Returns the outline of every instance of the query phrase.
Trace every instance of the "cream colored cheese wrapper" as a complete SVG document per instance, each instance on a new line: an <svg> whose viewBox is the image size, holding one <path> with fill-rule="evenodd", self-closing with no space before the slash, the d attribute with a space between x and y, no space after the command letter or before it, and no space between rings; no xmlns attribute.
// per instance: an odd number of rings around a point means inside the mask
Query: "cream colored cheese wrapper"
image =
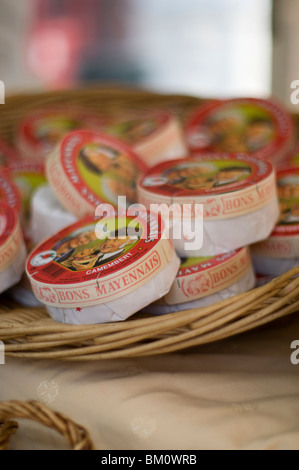
<svg viewBox="0 0 299 470"><path fill-rule="evenodd" d="M203 298L191 301L178 304L171 305L154 303L146 308L145 311L152 314L159 315L171 313L181 311L208 306L242 293L247 291L255 287L255 277L252 267L244 277L234 284L218 292Z"/></svg>
<svg viewBox="0 0 299 470"><path fill-rule="evenodd" d="M279 204L275 196L267 205L249 214L242 215L231 219L226 219L214 221L204 220L203 227L203 246L199 249L189 249L189 242L181 238L173 240L174 246L178 256L182 257L191 256L195 257L210 256L214 256L222 253L226 253L257 241L265 240L270 235L274 228L279 216Z"/></svg>
<svg viewBox="0 0 299 470"><path fill-rule="evenodd" d="M180 260L175 254L170 263L159 273L147 283L136 290L122 297L101 305L85 308L81 310L69 308L60 308L47 306L47 310L54 320L65 323L80 324L107 323L110 322L122 321L126 319L134 313L139 311L147 305L164 296L169 290L173 282L176 273L180 264Z"/></svg>
<svg viewBox="0 0 299 470"><path fill-rule="evenodd" d="M253 252L252 251L251 255L254 268L258 273L275 277L279 276L285 273L298 266L299 266L299 258L292 258L294 259L286 258L273 258L269 257Z"/></svg>
<svg viewBox="0 0 299 470"><path fill-rule="evenodd" d="M175 311L179 311L202 306L206 306L245 291L254 287L255 279L248 246L238 250L212 257L188 258L181 260L181 264L175 280L168 294L162 299L147 308L146 311L156 313L167 313Z"/></svg>
<svg viewBox="0 0 299 470"><path fill-rule="evenodd" d="M38 244L43 240L53 235L77 220L76 217L65 210L57 199L53 191L50 186L44 185L35 192L31 204L31 220L30 235L34 244Z"/></svg>
<svg viewBox="0 0 299 470"><path fill-rule="evenodd" d="M27 254L26 248L17 214L13 209L1 203L0 208L0 293L2 293L19 282L24 271Z"/></svg>

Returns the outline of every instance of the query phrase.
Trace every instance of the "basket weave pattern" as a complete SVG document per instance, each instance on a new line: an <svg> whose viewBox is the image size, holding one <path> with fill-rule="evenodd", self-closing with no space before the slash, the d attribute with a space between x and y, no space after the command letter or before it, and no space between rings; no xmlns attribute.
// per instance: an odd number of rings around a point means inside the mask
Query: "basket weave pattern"
<svg viewBox="0 0 299 470"><path fill-rule="evenodd" d="M16 401L11 401L7 402L0 402L0 450L7 450L11 436L18 430L18 424L10 419L16 419L20 418L25 419L29 419L42 424L56 431L63 436L64 436L73 450L93 450L94 447L89 435L85 428L73 421L63 414L53 411L43 404L35 401L26 402Z"/></svg>

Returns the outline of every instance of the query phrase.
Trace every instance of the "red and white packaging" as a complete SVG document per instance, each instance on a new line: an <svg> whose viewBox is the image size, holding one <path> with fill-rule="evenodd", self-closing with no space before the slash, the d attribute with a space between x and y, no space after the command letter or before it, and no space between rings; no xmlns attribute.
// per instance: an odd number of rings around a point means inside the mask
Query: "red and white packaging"
<svg viewBox="0 0 299 470"><path fill-rule="evenodd" d="M134 112L131 117L124 115L117 116L106 126L106 131L110 133L132 147L138 156L148 168L152 167L161 162L187 156L188 151L182 127L179 121L173 113L163 111L149 112Z"/></svg>
<svg viewBox="0 0 299 470"><path fill-rule="evenodd" d="M279 217L279 209L276 189L275 172L271 163L251 156L224 154L198 154L190 158L161 164L148 171L140 180L138 186L138 202L144 205L147 210L157 210L156 206L159 205L162 215L166 216L169 208L173 208L173 215L171 232L176 251L181 258L189 257L212 256L228 252L267 238L272 231ZM202 244L196 244L188 231L189 220L200 222L200 207L202 207ZM181 236L173 235L179 224L181 228Z"/></svg>
<svg viewBox="0 0 299 470"><path fill-rule="evenodd" d="M34 110L25 115L18 128L16 139L19 152L22 159L41 162L56 146L63 137L68 133L76 129L84 129L96 131L100 131L103 126L103 121L101 117L96 114L74 107L63 106L59 107L52 107L40 110Z"/></svg>
<svg viewBox="0 0 299 470"><path fill-rule="evenodd" d="M125 215L121 216L100 218L88 217L68 227L39 245L30 255L27 261L26 271L36 298L46 305L48 311L55 320L66 323L77 324L103 323L124 320L149 304L167 294L176 276L180 262L167 235L161 219L144 212L138 217Z"/></svg>
<svg viewBox="0 0 299 470"><path fill-rule="evenodd" d="M269 100L253 98L236 98L228 100L216 100L210 101L196 109L191 116L186 127L187 140L191 149L206 152L225 152L249 154L261 159L269 159L275 163L282 159L290 149L294 141L294 125L291 117L284 107L273 99Z"/></svg>
<svg viewBox="0 0 299 470"><path fill-rule="evenodd" d="M128 205L136 201L136 181L141 173L145 171L146 167L143 163L129 147L122 142L110 136L89 131L75 131L66 135L48 158L46 164L46 170L50 186L63 207L69 212L79 218L83 217L88 214L94 213L96 207L101 204L109 204L116 207L118 203L118 196L126 196Z"/></svg>
<svg viewBox="0 0 299 470"><path fill-rule="evenodd" d="M181 265L175 280L168 294L162 299L147 307L145 310L157 314L163 314L211 305L212 304L249 290L255 286L255 277L252 266L250 256L249 249L246 247L233 252L214 257L198 258L188 258L182 261Z"/></svg>
<svg viewBox="0 0 299 470"><path fill-rule="evenodd" d="M290 270L299 265L299 167L293 166L290 163L277 171L277 184L280 207L280 217L277 224L269 237L265 240L251 246L252 257L255 268L259 273L269 275L278 276Z"/></svg>

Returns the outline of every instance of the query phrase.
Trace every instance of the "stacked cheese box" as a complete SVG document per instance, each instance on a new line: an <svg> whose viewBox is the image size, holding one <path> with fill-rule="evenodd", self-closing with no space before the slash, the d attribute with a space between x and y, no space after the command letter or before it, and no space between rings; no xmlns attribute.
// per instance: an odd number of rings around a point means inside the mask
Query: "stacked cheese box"
<svg viewBox="0 0 299 470"><path fill-rule="evenodd" d="M299 264L299 154L292 118L277 101L249 98L211 100L193 110L184 124L175 114L165 110L149 111L133 109L106 116L73 107L36 110L25 116L16 131L13 148L3 141L0 145L0 292L8 294L21 304L32 307L42 304L56 321L74 324L102 323L124 320L139 311L155 315L167 314L208 305L251 289L259 282L266 282Z"/></svg>

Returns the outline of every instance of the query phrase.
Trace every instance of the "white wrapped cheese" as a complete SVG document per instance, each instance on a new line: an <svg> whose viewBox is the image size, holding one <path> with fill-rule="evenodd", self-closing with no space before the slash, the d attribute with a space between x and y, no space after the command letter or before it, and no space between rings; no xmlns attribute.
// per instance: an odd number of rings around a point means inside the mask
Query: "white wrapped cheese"
<svg viewBox="0 0 299 470"><path fill-rule="evenodd" d="M278 193L280 205L280 216L278 222L270 236L265 240L251 246L252 257L255 269L261 274L278 276L286 272L299 265L299 167L294 166L289 162L279 169L276 176Z"/></svg>
<svg viewBox="0 0 299 470"><path fill-rule="evenodd" d="M299 258L277 258L265 256L258 253L252 251L251 255L252 257L252 261L254 268L256 272L263 275L276 277L281 275L285 273L298 266L299 266Z"/></svg>
<svg viewBox="0 0 299 470"><path fill-rule="evenodd" d="M248 248L242 248L236 251L214 257L198 258L188 258L182 261L179 271L173 284L168 294L162 299L147 307L145 311L155 314L163 314L195 308L207 306L251 289L255 286L255 277L252 266Z"/></svg>
<svg viewBox="0 0 299 470"><path fill-rule="evenodd" d="M32 240L35 245L39 243L43 240L53 235L77 220L75 216L65 210L57 199L50 186L44 185L39 188L34 194L31 203L31 221L30 232Z"/></svg>
<svg viewBox="0 0 299 470"><path fill-rule="evenodd" d="M103 217L97 220L93 217L86 218L66 228L42 243L32 252L27 261L26 271L34 293L38 300L45 304L50 315L57 321L73 324L86 324L110 322L124 320L149 304L162 297L168 292L176 276L180 263L172 244L168 238L161 219L144 212L137 217L125 215Z"/></svg>
<svg viewBox="0 0 299 470"><path fill-rule="evenodd" d="M243 155L217 154L198 154L187 159L163 163L148 171L140 180L138 186L138 201L151 211L156 210L158 204L164 217L169 209L175 207L174 216L169 222L175 248L180 257L190 257L213 256L231 251L267 238L272 231L279 217L279 210L276 190L274 169L270 162ZM199 221L200 207L202 207L203 221L201 228L203 232L202 243L199 236L197 243L196 238L200 226L192 230L191 222ZM181 236L177 235L176 229L181 225ZM189 231L185 228L190 227Z"/></svg>

